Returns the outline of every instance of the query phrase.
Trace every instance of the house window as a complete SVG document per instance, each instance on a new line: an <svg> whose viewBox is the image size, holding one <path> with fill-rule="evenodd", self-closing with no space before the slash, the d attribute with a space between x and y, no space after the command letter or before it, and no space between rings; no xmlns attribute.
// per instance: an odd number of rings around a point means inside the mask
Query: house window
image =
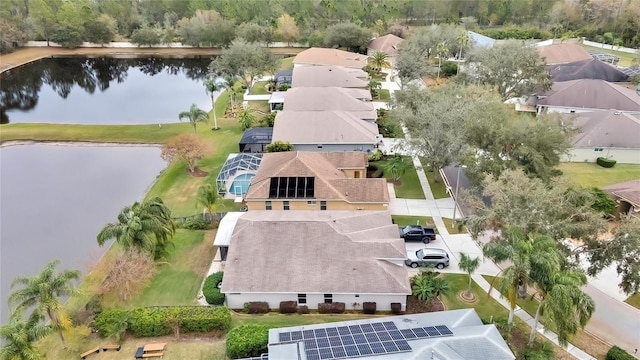
<svg viewBox="0 0 640 360"><path fill-rule="evenodd" d="M327 210L327 205L326 201L321 201L320 206L320 210Z"/></svg>
<svg viewBox="0 0 640 360"><path fill-rule="evenodd" d="M598 152L602 152L603 150L603 148L595 148L594 151Z"/></svg>
<svg viewBox="0 0 640 360"><path fill-rule="evenodd" d="M290 210L290 205L289 201L283 201L283 210Z"/></svg>
<svg viewBox="0 0 640 360"><path fill-rule="evenodd" d="M272 202L270 201L265 201L265 210L272 210Z"/></svg>
<svg viewBox="0 0 640 360"><path fill-rule="evenodd" d="M574 113L577 111L574 110L570 110L570 113Z"/></svg>
<svg viewBox="0 0 640 360"><path fill-rule="evenodd" d="M323 145L322 144L318 144L317 147L317 149L322 149L323 147Z"/></svg>
<svg viewBox="0 0 640 360"><path fill-rule="evenodd" d="M306 304L307 302L306 294L298 294L298 304Z"/></svg>
<svg viewBox="0 0 640 360"><path fill-rule="evenodd" d="M361 176L361 172L359 171L354 171L354 178L360 178Z"/></svg>
<svg viewBox="0 0 640 360"><path fill-rule="evenodd" d="M307 200L307 205L311 206L315 206L316 205L316 201L314 200L309 200L308 202Z"/></svg>
<svg viewBox="0 0 640 360"><path fill-rule="evenodd" d="M324 294L324 303L332 303L332 294Z"/></svg>

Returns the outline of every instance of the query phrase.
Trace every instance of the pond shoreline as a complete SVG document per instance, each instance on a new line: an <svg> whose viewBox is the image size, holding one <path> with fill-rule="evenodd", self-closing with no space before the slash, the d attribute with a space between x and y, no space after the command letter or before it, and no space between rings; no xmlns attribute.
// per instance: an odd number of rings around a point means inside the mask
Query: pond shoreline
<svg viewBox="0 0 640 360"><path fill-rule="evenodd" d="M135 55L142 56L146 55L161 56L175 56L179 57L198 56L213 56L222 54L222 49L218 48L114 48L110 47L92 48L84 48L68 49L57 47L32 47L28 48L22 48L14 52L8 54L0 55L0 74L11 69L48 57L61 56L90 56L103 55L107 56L112 55ZM278 55L288 55L293 56L307 48L295 48L291 47L281 48L273 48L269 48L272 53Z"/></svg>
<svg viewBox="0 0 640 360"><path fill-rule="evenodd" d="M38 140L40 141L32 140L7 140L9 141L0 142L0 148L8 147L13 146L28 145L41 144L57 146L66 146L70 147L81 146L106 147L161 147L163 144L141 143L128 143L106 142L99 142L77 141L56 141Z"/></svg>

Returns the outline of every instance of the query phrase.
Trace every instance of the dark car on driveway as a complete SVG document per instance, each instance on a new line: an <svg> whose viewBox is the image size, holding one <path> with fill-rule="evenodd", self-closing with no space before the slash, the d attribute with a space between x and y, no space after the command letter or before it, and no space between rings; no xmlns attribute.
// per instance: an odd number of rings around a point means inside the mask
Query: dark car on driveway
<svg viewBox="0 0 640 360"><path fill-rule="evenodd" d="M434 229L430 228L425 228L419 225L407 225L409 226L400 227L399 229L400 237L407 241L421 241L426 244L431 241L436 239L436 234Z"/></svg>

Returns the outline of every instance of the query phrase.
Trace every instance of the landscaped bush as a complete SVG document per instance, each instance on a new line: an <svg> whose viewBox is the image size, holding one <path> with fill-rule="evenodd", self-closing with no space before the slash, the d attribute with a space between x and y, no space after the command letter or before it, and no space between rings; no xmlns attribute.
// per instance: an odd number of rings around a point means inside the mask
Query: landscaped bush
<svg viewBox="0 0 640 360"><path fill-rule="evenodd" d="M602 190L594 186L591 190L594 196L594 200L591 206L593 210L600 212L606 215L612 215L616 208L616 203L610 195Z"/></svg>
<svg viewBox="0 0 640 360"><path fill-rule="evenodd" d="M379 161L382 159L383 155L382 151L378 149L373 153L368 156L368 161L372 161L371 162L375 161ZM369 168L371 169L373 168L377 169L377 167L375 165L371 164L369 164Z"/></svg>
<svg viewBox="0 0 640 360"><path fill-rule="evenodd" d="M94 322L95 327L100 335L106 337L117 336L125 331L128 327L128 320L129 316L128 311L120 309L114 309L112 310L107 310L100 313L96 318Z"/></svg>
<svg viewBox="0 0 640 360"><path fill-rule="evenodd" d="M309 314L309 309L307 305L302 305L298 306L298 314Z"/></svg>
<svg viewBox="0 0 640 360"><path fill-rule="evenodd" d="M450 61L445 61L441 66L441 75L447 77L451 76L456 75L458 66L456 62Z"/></svg>
<svg viewBox="0 0 640 360"><path fill-rule="evenodd" d="M402 310L402 304L400 303L391 303L391 310L393 314L398 315L403 313Z"/></svg>
<svg viewBox="0 0 640 360"><path fill-rule="evenodd" d="M225 296L224 294L220 292L218 285L222 281L223 277L223 272L219 272L209 275L204 283L202 291L208 304L216 305L220 305L224 304Z"/></svg>
<svg viewBox="0 0 640 360"><path fill-rule="evenodd" d="M624 350L616 346L612 346L606 355L606 360L635 360L635 358Z"/></svg>
<svg viewBox="0 0 640 360"><path fill-rule="evenodd" d="M617 161L612 159L608 159L603 157L598 157L596 161L596 163L602 167L607 168L611 168L615 165Z"/></svg>
<svg viewBox="0 0 640 360"><path fill-rule="evenodd" d="M268 338L268 327L263 325L250 324L242 325L230 331L226 338L226 356L232 359L251 357L257 357L267 352Z"/></svg>
<svg viewBox="0 0 640 360"><path fill-rule="evenodd" d="M198 217L190 218L186 219L185 221L181 223L179 227L182 228L192 230L206 230L211 228L211 222L210 222L203 217L199 216Z"/></svg>
<svg viewBox="0 0 640 360"><path fill-rule="evenodd" d="M542 30L538 28L528 28L511 26L498 29L491 29L479 30L479 33L492 38L497 39L518 39L522 40L533 39L548 39L552 37L552 34L547 31Z"/></svg>
<svg viewBox="0 0 640 360"><path fill-rule="evenodd" d="M364 302L363 305L363 313L366 314L375 314L376 310L376 302Z"/></svg>
<svg viewBox="0 0 640 360"><path fill-rule="evenodd" d="M285 314L289 314L296 313L297 309L297 302L295 301L281 301L279 305L279 309L280 313Z"/></svg>
<svg viewBox="0 0 640 360"><path fill-rule="evenodd" d="M96 327L102 336L111 336L128 329L136 337L148 337L166 335L172 333L172 319L179 319L179 329L183 332L208 332L214 330L227 331L231 326L231 315L229 309L225 307L167 307L165 308L139 308L131 310L110 310L102 312L95 320Z"/></svg>
<svg viewBox="0 0 640 360"><path fill-rule="evenodd" d="M252 314L264 314L270 312L270 308L268 302L247 302L249 303L245 303L245 306L247 313Z"/></svg>
<svg viewBox="0 0 640 360"><path fill-rule="evenodd" d="M331 303L319 303L318 306L318 312L321 314L337 314L344 313L345 309L345 303L341 302L335 302Z"/></svg>

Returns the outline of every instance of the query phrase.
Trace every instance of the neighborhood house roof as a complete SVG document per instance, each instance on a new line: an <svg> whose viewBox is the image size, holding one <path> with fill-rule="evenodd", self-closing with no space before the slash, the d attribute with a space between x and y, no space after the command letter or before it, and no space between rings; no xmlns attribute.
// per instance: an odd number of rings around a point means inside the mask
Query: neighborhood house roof
<svg viewBox="0 0 640 360"><path fill-rule="evenodd" d="M633 91L622 86L602 80L586 79L575 80L562 82L557 82L552 85L551 89L539 95L538 105L547 106L553 106L575 108L604 109L613 109L625 111L640 111L640 96Z"/></svg>
<svg viewBox="0 0 640 360"><path fill-rule="evenodd" d="M272 93L268 101L269 104L274 103L283 103L287 93L287 91L277 91Z"/></svg>
<svg viewBox="0 0 640 360"><path fill-rule="evenodd" d="M216 179L216 183L218 191L221 194L226 193L228 182L232 181L237 175L245 173L246 174L255 174L257 171L262 159L262 153L239 153L241 154L231 153L228 156Z"/></svg>
<svg viewBox="0 0 640 360"><path fill-rule="evenodd" d="M217 247L222 247L230 245L231 238L237 221L244 212L228 212L220 221L217 228L215 237L213 245Z"/></svg>
<svg viewBox="0 0 640 360"><path fill-rule="evenodd" d="M400 341L405 340L407 345L397 351L392 346L391 351L377 352L360 359L387 360L423 360L427 359L446 360L478 359L497 360L511 360L516 358L495 326L491 324L485 325L474 309L460 309L454 310L433 312L377 318L281 328L269 329L268 356L275 359L293 359L310 360L306 353L313 353L314 348L305 346L310 343L303 340L296 341L282 342L280 338L281 334L301 332L311 330L315 333L334 333L333 329L338 330L338 337L352 338L351 331L360 330L364 332L382 333L394 339L399 339L396 335L399 331L401 335ZM446 327L451 334L440 336L430 336L419 338L405 336L407 330L426 327ZM383 324L384 330L375 330L381 328L377 324ZM330 342L326 347L337 346Z"/></svg>
<svg viewBox="0 0 640 360"><path fill-rule="evenodd" d="M389 197L386 180L375 178L348 178L342 169L364 169L367 165L367 154L363 152L324 152L292 151L288 152L270 153L264 154L261 166L252 181L246 196L245 200L269 199L270 187L270 179L277 177L315 177L313 199L326 200L337 200L352 203L389 203Z"/></svg>
<svg viewBox="0 0 640 360"><path fill-rule="evenodd" d="M583 47L577 44L569 43L559 43L561 44L556 44L541 46L538 47L539 54L545 59L545 63L549 65L571 63L579 61L589 60L593 58Z"/></svg>
<svg viewBox="0 0 640 360"><path fill-rule="evenodd" d="M274 125L273 141L289 142L293 144L312 144L316 145L329 144L377 144L378 129L376 124L362 120L350 112L340 111L289 111L285 110L277 113Z"/></svg>
<svg viewBox="0 0 640 360"><path fill-rule="evenodd" d="M403 262L406 257L405 242L399 238L397 225L392 223L390 213L386 211L256 211L245 212L236 223L225 267L225 275L221 290L224 293L290 293L409 294L411 290L407 269Z"/></svg>
<svg viewBox="0 0 640 360"><path fill-rule="evenodd" d="M470 40L470 45L474 46L475 47L491 47L495 44L496 40L487 36L472 31L468 31L468 33Z"/></svg>
<svg viewBox="0 0 640 360"><path fill-rule="evenodd" d="M240 144L270 144L273 132L273 128L269 127L257 127L253 128L250 128L244 131L243 135L239 143Z"/></svg>
<svg viewBox="0 0 640 360"><path fill-rule="evenodd" d="M388 35L381 36L374 39L368 44L368 49L375 51L380 51L386 53L391 59L397 55L397 49L400 44L405 40L393 34L386 34Z"/></svg>
<svg viewBox="0 0 640 360"><path fill-rule="evenodd" d="M598 79L613 82L622 82L627 80L630 77L615 67L595 59L590 59L564 64L560 64L549 66L551 77L554 82L558 82L582 79Z"/></svg>
<svg viewBox="0 0 640 360"><path fill-rule="evenodd" d="M629 148L636 148L640 149L640 114L635 115L627 113L623 113L613 110L604 112L599 111L583 113L579 113L572 124L580 129L580 133L573 138L573 147L606 147ZM638 157L640 157L639 151Z"/></svg>
<svg viewBox="0 0 640 360"><path fill-rule="evenodd" d="M305 50L297 54L293 61L294 65L334 65L352 68L362 69L366 64L367 56L361 54L335 49L313 47Z"/></svg>
<svg viewBox="0 0 640 360"><path fill-rule="evenodd" d="M364 96L371 98L370 91L361 89L350 89L335 87L297 87L288 90L284 100L284 111L320 111L333 110L349 112L361 119L377 119L377 113L372 102L367 102L358 99Z"/></svg>
<svg viewBox="0 0 640 360"><path fill-rule="evenodd" d="M604 187L603 189L611 193L615 196L634 205L635 208L640 208L640 179L637 179L622 183L620 183Z"/></svg>
<svg viewBox="0 0 640 360"><path fill-rule="evenodd" d="M331 87L354 88L368 88L368 82L359 78L354 74L344 68L336 66L310 66L308 67L298 67L294 68L292 78L292 87Z"/></svg>

